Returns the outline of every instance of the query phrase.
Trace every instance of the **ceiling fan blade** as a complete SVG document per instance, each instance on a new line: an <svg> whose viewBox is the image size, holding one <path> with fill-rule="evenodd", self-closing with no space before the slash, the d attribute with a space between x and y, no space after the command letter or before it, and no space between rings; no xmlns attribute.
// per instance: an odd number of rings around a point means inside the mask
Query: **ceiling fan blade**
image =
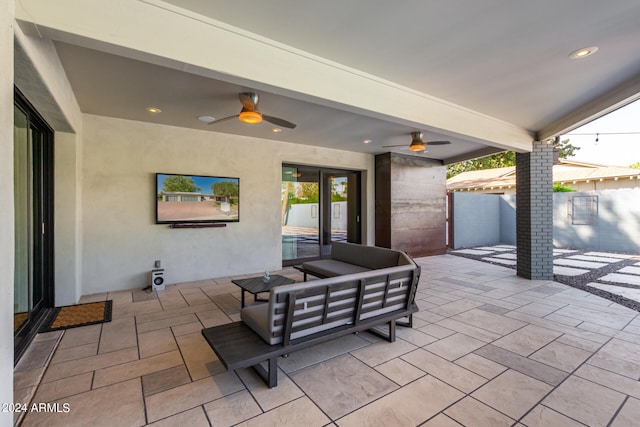
<svg viewBox="0 0 640 427"><path fill-rule="evenodd" d="M238 114L230 116L220 119L212 121L206 124L209 125L216 124L221 122L236 118L240 115Z"/></svg>
<svg viewBox="0 0 640 427"><path fill-rule="evenodd" d="M452 143L449 141L443 140L441 141L433 141L425 142L427 146L428 145L434 145L432 146L441 145L447 145Z"/></svg>
<svg viewBox="0 0 640 427"><path fill-rule="evenodd" d="M262 117L265 121L269 122L278 126L285 127L285 128L294 129L296 126L296 124L290 122L283 119L263 114Z"/></svg>
<svg viewBox="0 0 640 427"><path fill-rule="evenodd" d="M408 145L406 144L401 144L399 145L395 145L383 146L380 148L387 148L404 147L408 147Z"/></svg>
<svg viewBox="0 0 640 427"><path fill-rule="evenodd" d="M245 110L250 111L257 111L259 107L257 107L259 99L258 95L255 93L244 92L239 94L239 99Z"/></svg>

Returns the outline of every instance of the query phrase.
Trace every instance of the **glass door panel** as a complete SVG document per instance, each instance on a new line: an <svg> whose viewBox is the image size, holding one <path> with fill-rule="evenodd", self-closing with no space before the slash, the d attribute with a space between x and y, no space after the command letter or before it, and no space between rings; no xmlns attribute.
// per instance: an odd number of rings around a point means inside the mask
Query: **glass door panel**
<svg viewBox="0 0 640 427"><path fill-rule="evenodd" d="M304 167L283 165L282 174L281 202L282 206L281 216L282 234L282 254L283 260L292 260L304 258L320 257L320 223L319 200L320 190L319 173L317 169Z"/></svg>
<svg viewBox="0 0 640 427"><path fill-rule="evenodd" d="M360 198L359 191L359 173L355 172L342 172L340 173L330 173L326 174L326 183L329 193L327 197L330 201L330 211L327 212L325 229L330 232L326 239L325 244L337 241L360 243L360 212L359 202Z"/></svg>
<svg viewBox="0 0 640 427"><path fill-rule="evenodd" d="M316 167L284 164L282 170L282 252L284 265L293 265L306 259L330 256L332 241L345 241L360 243L360 172L327 169Z"/></svg>
<svg viewBox="0 0 640 427"><path fill-rule="evenodd" d="M28 321L30 306L30 301L29 297L32 279L33 263L32 255L33 251L32 227L33 221L31 201L32 188L31 183L31 171L29 166L32 162L29 140L27 115L16 107L14 114L14 192L15 214L15 262L14 285L14 333L20 330Z"/></svg>

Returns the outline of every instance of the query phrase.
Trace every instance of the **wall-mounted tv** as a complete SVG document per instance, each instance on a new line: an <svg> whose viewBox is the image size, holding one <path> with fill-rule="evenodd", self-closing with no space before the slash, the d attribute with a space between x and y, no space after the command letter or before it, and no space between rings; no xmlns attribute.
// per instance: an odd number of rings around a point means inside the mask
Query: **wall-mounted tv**
<svg viewBox="0 0 640 427"><path fill-rule="evenodd" d="M192 175L185 175L156 173L156 224L204 223L239 222L239 178Z"/></svg>

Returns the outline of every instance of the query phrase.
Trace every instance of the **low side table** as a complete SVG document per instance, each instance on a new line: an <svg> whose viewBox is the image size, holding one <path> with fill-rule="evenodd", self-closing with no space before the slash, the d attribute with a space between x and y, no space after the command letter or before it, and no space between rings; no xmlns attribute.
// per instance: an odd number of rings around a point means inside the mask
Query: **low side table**
<svg viewBox="0 0 640 427"><path fill-rule="evenodd" d="M269 282L264 282L263 276L241 279L232 280L233 283L242 289L241 308L245 307L245 292L248 292L254 295L254 301L262 301L257 298L257 293L266 292L272 288L277 286L296 283L294 279L278 275L271 275Z"/></svg>

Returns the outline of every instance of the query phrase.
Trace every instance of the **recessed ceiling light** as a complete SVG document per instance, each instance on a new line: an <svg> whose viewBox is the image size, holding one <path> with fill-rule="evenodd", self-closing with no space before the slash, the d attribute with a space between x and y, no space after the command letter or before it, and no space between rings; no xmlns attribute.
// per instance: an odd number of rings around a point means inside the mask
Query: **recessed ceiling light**
<svg viewBox="0 0 640 427"><path fill-rule="evenodd" d="M151 113L160 113L161 111L161 109L154 107L147 107L146 110L147 111Z"/></svg>
<svg viewBox="0 0 640 427"><path fill-rule="evenodd" d="M215 117L208 115L204 115L197 117L197 119L203 122L208 123L215 121Z"/></svg>
<svg viewBox="0 0 640 427"><path fill-rule="evenodd" d="M367 139L363 140L364 145L365 144L368 144L372 142L372 140L370 139Z"/></svg>
<svg viewBox="0 0 640 427"><path fill-rule="evenodd" d="M273 127L272 132L277 133L283 132L282 131L282 129L278 128L274 128Z"/></svg>
<svg viewBox="0 0 640 427"><path fill-rule="evenodd" d="M579 49L571 53L569 56L570 59L580 59L585 58L592 55L593 54L598 51L598 47L594 46L590 47L588 47Z"/></svg>

